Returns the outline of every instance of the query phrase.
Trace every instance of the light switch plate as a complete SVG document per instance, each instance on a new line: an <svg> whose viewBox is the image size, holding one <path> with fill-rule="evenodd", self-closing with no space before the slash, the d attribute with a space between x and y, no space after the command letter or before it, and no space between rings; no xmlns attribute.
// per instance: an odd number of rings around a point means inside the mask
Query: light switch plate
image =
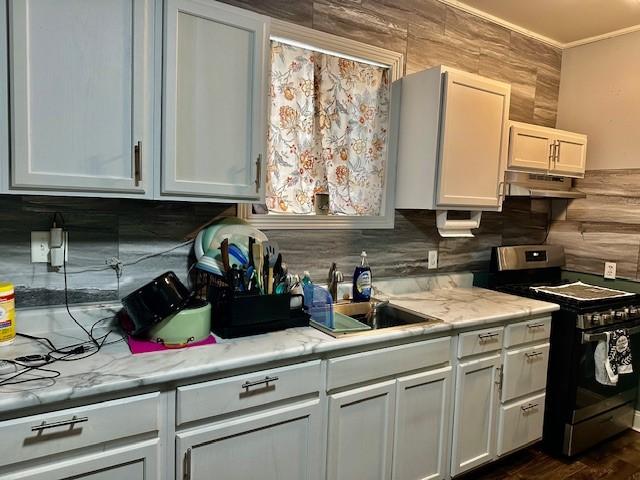
<svg viewBox="0 0 640 480"><path fill-rule="evenodd" d="M50 231L33 231L31 234L31 263L49 263L50 259L49 255L50 251L49 243L50 239ZM64 239L63 248L65 248L65 261L68 261L68 245L64 245L68 242L68 232L64 232Z"/></svg>
<svg viewBox="0 0 640 480"><path fill-rule="evenodd" d="M613 262L605 262L604 274L604 278L607 279L615 279L616 277L617 264Z"/></svg>
<svg viewBox="0 0 640 480"><path fill-rule="evenodd" d="M436 250L429 250L428 253L428 269L437 269L438 265L438 251Z"/></svg>

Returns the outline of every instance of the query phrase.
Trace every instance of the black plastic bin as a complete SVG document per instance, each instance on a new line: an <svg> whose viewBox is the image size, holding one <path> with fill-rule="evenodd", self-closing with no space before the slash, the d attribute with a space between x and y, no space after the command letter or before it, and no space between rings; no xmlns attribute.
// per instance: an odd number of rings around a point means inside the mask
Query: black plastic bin
<svg viewBox="0 0 640 480"><path fill-rule="evenodd" d="M284 294L261 295L238 293L234 293L225 280L221 277L204 272L198 271L196 275L196 291L198 296L210 302L212 306L212 332L223 338L232 338L260 334L294 327L309 326L309 316L302 308L291 310L290 305L292 296L288 293Z"/></svg>

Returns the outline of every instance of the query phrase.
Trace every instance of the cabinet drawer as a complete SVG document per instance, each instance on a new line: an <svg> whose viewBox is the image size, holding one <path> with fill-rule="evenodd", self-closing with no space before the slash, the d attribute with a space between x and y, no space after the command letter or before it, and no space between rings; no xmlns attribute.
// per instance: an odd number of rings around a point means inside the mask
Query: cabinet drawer
<svg viewBox="0 0 640 480"><path fill-rule="evenodd" d="M176 423L180 425L189 422L266 404L277 401L319 391L321 387L321 362L319 360L295 365L260 371L228 378L181 387L177 388L177 406Z"/></svg>
<svg viewBox="0 0 640 480"><path fill-rule="evenodd" d="M498 455L503 455L541 438L542 436L545 405L545 395L544 393L510 404L501 406L499 418L498 448L497 451Z"/></svg>
<svg viewBox="0 0 640 480"><path fill-rule="evenodd" d="M463 333L459 335L458 358L500 350L502 346L504 327L497 327L493 328Z"/></svg>
<svg viewBox="0 0 640 480"><path fill-rule="evenodd" d="M435 365L447 364L450 360L451 337L447 337L391 347L339 357L328 361L328 374L327 389L330 390L341 387L371 380L424 368Z"/></svg>
<svg viewBox="0 0 640 480"><path fill-rule="evenodd" d="M505 402L515 398L542 390L546 387L549 348L549 343L538 345L506 352L505 357L503 371L502 402Z"/></svg>
<svg viewBox="0 0 640 480"><path fill-rule="evenodd" d="M551 317L543 317L545 318L532 319L527 321L509 325L505 329L505 337L504 342L506 348L536 341L544 341L550 337Z"/></svg>
<svg viewBox="0 0 640 480"><path fill-rule="evenodd" d="M0 466L38 458L100 443L158 430L160 423L159 393L153 393L74 408L14 419L0 422L0 435L3 454L0 459Z"/></svg>

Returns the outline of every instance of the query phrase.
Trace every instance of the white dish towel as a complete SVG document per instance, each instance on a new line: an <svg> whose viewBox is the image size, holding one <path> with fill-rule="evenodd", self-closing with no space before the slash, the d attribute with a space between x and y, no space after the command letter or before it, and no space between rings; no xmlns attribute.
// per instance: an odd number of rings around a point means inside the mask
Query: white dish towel
<svg viewBox="0 0 640 480"><path fill-rule="evenodd" d="M595 369L595 377L598 382L604 385L613 386L617 384L619 374L633 373L630 343L627 330L619 329L612 332L606 332L607 339L599 341L594 353Z"/></svg>

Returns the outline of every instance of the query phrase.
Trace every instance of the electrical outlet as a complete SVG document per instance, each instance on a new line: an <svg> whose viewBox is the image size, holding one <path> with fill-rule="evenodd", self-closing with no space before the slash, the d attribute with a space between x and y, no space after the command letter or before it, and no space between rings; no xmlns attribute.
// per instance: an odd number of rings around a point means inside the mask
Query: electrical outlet
<svg viewBox="0 0 640 480"><path fill-rule="evenodd" d="M438 251L436 250L429 250L428 253L428 269L437 269L438 265Z"/></svg>
<svg viewBox="0 0 640 480"><path fill-rule="evenodd" d="M50 263L50 231L33 231L31 234L31 263ZM68 261L68 232L64 232L64 240L62 248L65 250L65 261Z"/></svg>
<svg viewBox="0 0 640 480"><path fill-rule="evenodd" d="M617 264L613 262L605 262L604 273L604 278L607 279L615 279L616 277Z"/></svg>

